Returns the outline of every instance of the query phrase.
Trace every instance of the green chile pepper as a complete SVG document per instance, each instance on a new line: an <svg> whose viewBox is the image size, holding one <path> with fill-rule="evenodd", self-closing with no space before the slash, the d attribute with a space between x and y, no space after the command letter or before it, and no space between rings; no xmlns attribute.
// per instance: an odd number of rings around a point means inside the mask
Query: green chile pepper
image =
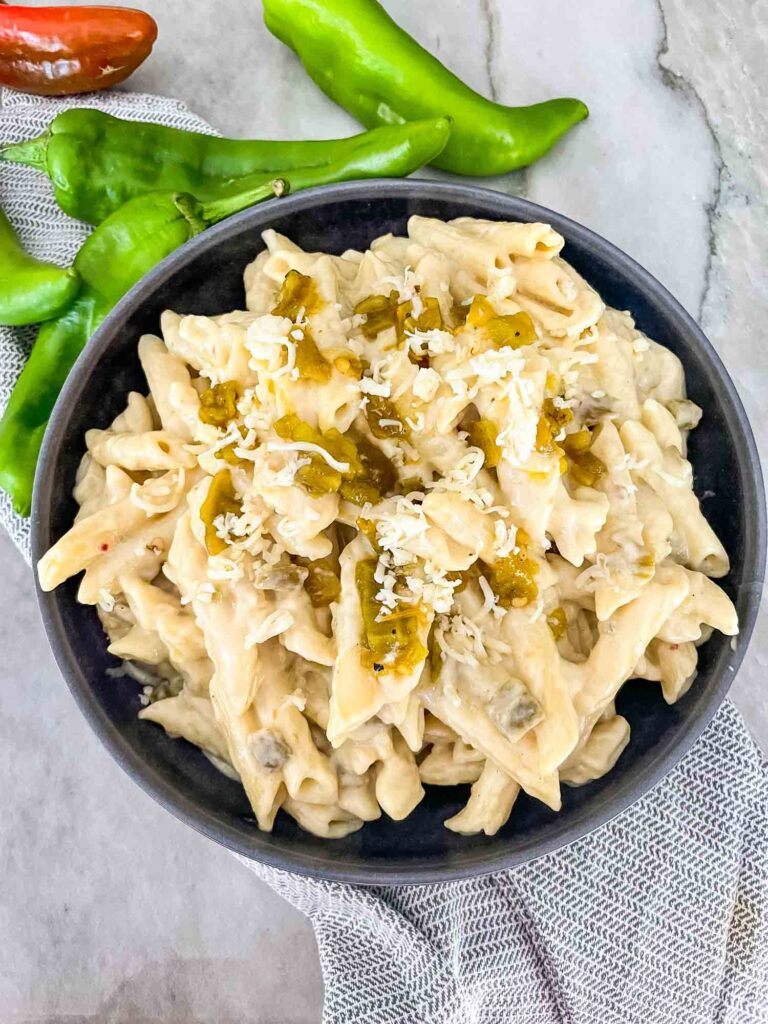
<svg viewBox="0 0 768 1024"><path fill-rule="evenodd" d="M79 289L79 280L77 272L71 268L66 269L34 258L23 249L5 213L0 208L0 325L17 326L43 322L55 316L72 303Z"/></svg>
<svg viewBox="0 0 768 1024"><path fill-rule="evenodd" d="M122 120L98 110L70 108L55 117L44 134L30 140L0 147L1 160L25 164L43 171L53 183L56 200L64 213L96 225L131 198L157 190L190 192L202 201L220 196L223 186L237 192L237 180L261 173L265 178L300 168L312 168L339 162L370 142L367 134L336 140L304 141L248 140L227 139L146 122Z"/></svg>
<svg viewBox="0 0 768 1024"><path fill-rule="evenodd" d="M431 160L446 143L451 127L445 118L380 129L362 136L356 147L345 156L317 168L296 168L290 180L265 181L262 177L243 179L232 185L240 190L204 204L188 193L154 192L132 199L110 216L86 239L74 263L84 285L78 297L65 313L41 327L31 355L15 386L0 422L0 487L11 496L17 513L29 515L36 464L47 422L69 371L90 337L118 300L148 271L178 247L211 224L267 198L314 185L357 178L406 175Z"/></svg>
<svg viewBox="0 0 768 1024"><path fill-rule="evenodd" d="M376 0L263 0L266 28L297 53L306 70L322 90L367 127L444 114L452 119L451 139L433 165L464 175L497 175L530 164L545 154L569 128L589 115L586 106L578 99L560 98L525 107L509 107L490 101L468 87L406 33L387 14Z"/></svg>
<svg viewBox="0 0 768 1024"><path fill-rule="evenodd" d="M74 363L91 336L119 299L152 267L208 225L230 214L276 194L274 185L261 185L237 198L205 207L188 194L154 193L131 200L110 217L85 240L74 262L83 283L80 293L66 313L42 325L29 358L11 394L0 424L0 487L10 495L15 510L22 515L29 515L35 470L42 441L53 406Z"/></svg>
<svg viewBox="0 0 768 1024"><path fill-rule="evenodd" d="M287 181L292 193L308 188L343 181L387 177L402 177L434 160L447 144L451 133L451 122L446 116L409 122L404 124L383 126L355 137L355 145L347 149L342 156L321 165L296 168L280 176ZM216 192L222 200L242 188L242 181L237 181L222 187Z"/></svg>

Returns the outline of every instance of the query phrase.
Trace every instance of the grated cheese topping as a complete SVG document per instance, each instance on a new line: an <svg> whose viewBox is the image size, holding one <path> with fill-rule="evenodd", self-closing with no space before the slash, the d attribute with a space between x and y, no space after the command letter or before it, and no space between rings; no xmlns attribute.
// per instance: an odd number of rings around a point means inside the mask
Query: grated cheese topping
<svg viewBox="0 0 768 1024"><path fill-rule="evenodd" d="M407 345L411 353L420 360L426 356L433 357L457 351L457 342L455 337L451 332L438 328L433 328L428 330L415 330L411 332L406 332Z"/></svg>
<svg viewBox="0 0 768 1024"><path fill-rule="evenodd" d="M482 663L499 664L503 657L511 653L512 649L508 644L482 629L478 623L462 613L455 613L450 615L442 615L436 620L435 639L446 659L450 659L468 667L479 667Z"/></svg>
<svg viewBox="0 0 768 1024"><path fill-rule="evenodd" d="M507 524L501 520L494 521L494 548L496 555L500 558L508 557L513 551L517 552L517 527L512 523Z"/></svg>
<svg viewBox="0 0 768 1024"><path fill-rule="evenodd" d="M285 442L269 441L266 446L268 451L273 452L303 452L316 454L322 457L331 468L343 473L348 472L350 468L349 463L338 461L323 447L314 443L301 441L295 442Z"/></svg>
<svg viewBox="0 0 768 1024"><path fill-rule="evenodd" d="M289 337L294 327L292 321L283 317L276 317L269 314L255 321L247 328L245 346L251 356L249 368L255 370L265 369L274 378L288 375L293 371L296 361L296 344Z"/></svg>
<svg viewBox="0 0 768 1024"><path fill-rule="evenodd" d="M359 382L360 391L364 394L379 397L389 398L392 393L392 385L390 380L377 380L373 377L365 376Z"/></svg>
<svg viewBox="0 0 768 1024"><path fill-rule="evenodd" d="M440 375L433 368L420 368L415 377L412 385L412 389L414 396L422 401L427 402L431 401L435 396L442 382Z"/></svg>
<svg viewBox="0 0 768 1024"><path fill-rule="evenodd" d="M479 586L484 599L482 607L478 615L478 620L484 620L490 612L498 619L503 619L507 613L506 610L499 605L498 600L485 576L481 574L478 579Z"/></svg>

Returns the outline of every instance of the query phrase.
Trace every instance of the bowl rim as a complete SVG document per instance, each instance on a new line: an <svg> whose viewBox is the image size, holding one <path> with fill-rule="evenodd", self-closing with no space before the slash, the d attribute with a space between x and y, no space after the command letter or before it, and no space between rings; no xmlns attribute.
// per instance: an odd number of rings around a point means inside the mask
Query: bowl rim
<svg viewBox="0 0 768 1024"><path fill-rule="evenodd" d="M484 206L492 217L551 223L568 240L575 240L638 283L642 291L679 322L709 363L709 372L715 375L725 406L729 402L745 446L744 459L755 486L756 512L752 542L754 557L748 582L741 587L747 591L738 644L715 682L707 704L681 725L681 736L660 746L652 763L619 795L607 798L604 806L586 819L566 824L522 850L499 841L495 848L484 848L471 863L420 863L417 858L387 870L386 862L350 863L333 857L333 844L328 844L329 858L298 849L276 849L258 842L261 835L255 828L247 839L239 829L217 819L159 774L137 753L108 716L67 640L55 592L43 593L35 576L37 598L46 633L60 671L83 715L116 762L144 791L185 824L242 857L271 868L292 871L317 879L365 884L414 884L456 880L511 869L562 849L607 823L648 793L671 771L700 737L723 702L745 655L756 620L765 569L766 547L766 505L760 461L751 426L737 391L719 356L694 319L657 279L611 242L576 221L526 199L474 185L425 179L379 179L313 188L245 210L192 238L143 277L115 306L91 338L72 369L58 399L43 441L35 479L31 525L32 566L45 552L55 483L47 469L59 450L59 441L82 388L86 367L101 358L110 345L113 328L150 293L198 255L254 222L254 229L263 230L270 213L282 214L349 200L371 202L393 198L440 199Z"/></svg>

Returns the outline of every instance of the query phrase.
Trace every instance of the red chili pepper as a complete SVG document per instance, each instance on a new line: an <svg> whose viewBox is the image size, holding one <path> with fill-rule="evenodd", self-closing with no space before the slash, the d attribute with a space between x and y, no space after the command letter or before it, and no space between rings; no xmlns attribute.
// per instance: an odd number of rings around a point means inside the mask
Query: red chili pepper
<svg viewBox="0 0 768 1024"><path fill-rule="evenodd" d="M129 76L147 57L157 36L157 23L145 12L128 8L94 6L32 7L4 3L0 1L0 85L40 95L66 95L103 89L119 83Z"/></svg>

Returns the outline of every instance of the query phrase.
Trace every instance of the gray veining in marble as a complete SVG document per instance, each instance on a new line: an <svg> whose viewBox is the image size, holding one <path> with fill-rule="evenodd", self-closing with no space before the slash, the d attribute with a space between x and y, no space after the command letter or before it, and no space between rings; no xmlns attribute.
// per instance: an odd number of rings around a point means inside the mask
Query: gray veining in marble
<svg viewBox="0 0 768 1024"><path fill-rule="evenodd" d="M183 1022L314 1024L320 1017L322 983L309 924L221 850L172 819L127 779L94 739L59 679L40 626L28 572L6 537L1 537L0 635L3 657L0 694L0 775L4 799L0 843L3 884L0 894L0 1020L22 1024L173 1024ZM767 88L768 3L764 0L623 0L538 0L534 5L503 0L384 0L389 11L472 85L504 102L528 102L558 93L579 95L593 112L549 158L531 169L484 183L561 210L616 242L660 278L700 321L723 357L752 418L762 452L768 451L768 424L762 397L768 383L768 281L764 268L768 242L768 120L761 102ZM325 137L355 132L355 122L311 85L293 56L265 31L257 0L230 0L214 7L206 0L143 0L161 27L154 54L128 87L178 96L225 133L242 136ZM768 633L764 616L732 692L757 740L768 750L768 701L765 691Z"/></svg>

